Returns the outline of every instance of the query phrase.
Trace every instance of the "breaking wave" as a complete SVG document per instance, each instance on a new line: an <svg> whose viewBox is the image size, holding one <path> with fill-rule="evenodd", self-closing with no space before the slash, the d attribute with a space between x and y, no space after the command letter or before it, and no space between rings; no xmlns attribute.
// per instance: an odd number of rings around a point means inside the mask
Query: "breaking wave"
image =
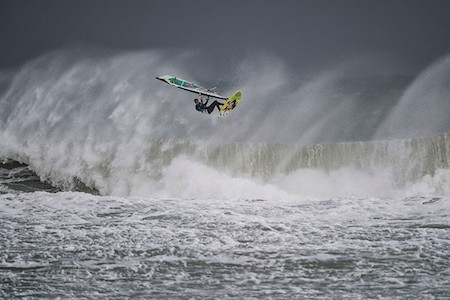
<svg viewBox="0 0 450 300"><path fill-rule="evenodd" d="M236 66L237 74L226 81L222 94L230 94L237 86L242 88L245 98L237 110L225 118L214 115L201 115L193 109L192 96L153 80L157 75L172 74L202 82L187 72L188 67L200 62L195 53L179 53L159 51L119 54L64 49L47 54L25 65L17 71L0 73L0 157L28 164L42 180L67 189L80 182L104 195L142 195L159 197L208 198L235 198L369 196L450 194L450 140L448 120L439 115L435 121L430 114L425 121L421 116L403 123L399 121L406 102L412 101L415 107L420 107L419 95L435 97L424 104L434 106L433 111L447 111L450 106L447 81L443 79L432 85L433 92L422 92L421 87L434 78L447 78L450 73L448 58L438 61L417 78L375 76L361 70L361 64L343 66L300 83L291 81L286 66L279 60L263 56L242 61ZM396 131L397 124L407 124ZM383 140L386 136L398 139Z"/></svg>

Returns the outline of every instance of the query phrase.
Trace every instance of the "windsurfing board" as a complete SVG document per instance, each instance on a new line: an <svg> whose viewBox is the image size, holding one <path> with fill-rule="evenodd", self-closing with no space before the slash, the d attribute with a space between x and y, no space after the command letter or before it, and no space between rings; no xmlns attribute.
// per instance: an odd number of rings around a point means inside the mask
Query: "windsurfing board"
<svg viewBox="0 0 450 300"><path fill-rule="evenodd" d="M240 102L242 97L242 93L240 89L239 89L227 99L225 103L221 106L220 111L220 116L224 116L231 112Z"/></svg>

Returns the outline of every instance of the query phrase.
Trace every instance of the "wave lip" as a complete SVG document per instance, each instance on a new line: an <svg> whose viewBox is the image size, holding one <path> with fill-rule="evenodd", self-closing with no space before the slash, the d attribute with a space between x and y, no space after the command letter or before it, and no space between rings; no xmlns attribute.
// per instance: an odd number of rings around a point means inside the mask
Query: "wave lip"
<svg viewBox="0 0 450 300"><path fill-rule="evenodd" d="M173 55L158 51L106 56L82 55L66 50L53 52L27 64L11 76L0 99L0 157L14 160L28 165L41 180L63 189L74 189L80 182L104 195L156 195L168 197L264 197L264 192L275 197L339 195L378 195L381 191L390 194L414 185L413 190L435 193L448 193L446 172L449 168L449 133L444 133L391 141L335 142L356 138L353 134L359 130L358 136L370 137L388 111L384 110L370 119L370 111L361 111L388 83L373 85L374 79L355 81L347 78L355 69L339 68L301 86L286 87L287 72L284 64L274 59L246 61L241 64L242 88L246 90L246 97L238 110L226 118L199 115L193 108L192 97L154 81L155 74L175 74L196 80L183 69L190 55L184 53ZM424 72L423 76L428 83L428 74L447 74L447 58ZM396 93L388 95L385 102L389 104L400 88L406 84L406 80L398 80L391 86ZM279 105L272 107L275 95ZM411 90L421 86L413 83ZM372 86L368 91L360 87Z"/></svg>
<svg viewBox="0 0 450 300"><path fill-rule="evenodd" d="M446 195L450 193L450 133L444 133L427 138L385 141L324 144L305 146L270 144L231 143L227 144L172 140L156 140L148 143L142 151L143 155L133 155L129 153L93 160L84 160L84 152L72 152L76 155L69 160L65 151L47 156L45 152L19 156L17 152L11 155L20 161L29 163L43 181L49 181L55 186L73 190L81 182L84 186L98 190L102 195L149 195L162 197L207 198L258 198L276 197L286 198L295 197L366 196L390 196L406 190L413 194L431 194ZM64 170L54 169L54 165L61 166Z"/></svg>

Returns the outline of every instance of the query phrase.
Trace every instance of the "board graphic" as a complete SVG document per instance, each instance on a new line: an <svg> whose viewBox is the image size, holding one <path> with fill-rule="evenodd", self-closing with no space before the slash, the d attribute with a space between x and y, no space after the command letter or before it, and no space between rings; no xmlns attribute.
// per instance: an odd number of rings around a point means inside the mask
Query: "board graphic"
<svg viewBox="0 0 450 300"><path fill-rule="evenodd" d="M240 102L242 97L242 93L241 90L237 90L234 94L229 97L224 104L224 105L221 106L220 113L221 116L224 116L231 112Z"/></svg>

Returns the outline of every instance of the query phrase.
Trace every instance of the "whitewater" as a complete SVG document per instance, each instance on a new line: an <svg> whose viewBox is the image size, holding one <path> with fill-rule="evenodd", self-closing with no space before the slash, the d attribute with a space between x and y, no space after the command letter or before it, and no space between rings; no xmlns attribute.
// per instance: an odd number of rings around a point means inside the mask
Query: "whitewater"
<svg viewBox="0 0 450 300"><path fill-rule="evenodd" d="M263 53L243 58L223 77L203 66L203 77L214 79L204 84L193 66L201 65L203 59L194 51L159 50L121 53L96 49L67 48L50 52L15 69L0 71L0 197L0 299L216 299L449 299L450 289L450 56L441 57L414 77L390 75L389 64L363 60L346 62L305 78L293 73L282 60ZM174 74L211 87L218 84L222 94L229 95L239 87L245 96L238 108L224 118L214 114L202 115L195 111L192 95L165 85L154 78L166 74Z"/></svg>

